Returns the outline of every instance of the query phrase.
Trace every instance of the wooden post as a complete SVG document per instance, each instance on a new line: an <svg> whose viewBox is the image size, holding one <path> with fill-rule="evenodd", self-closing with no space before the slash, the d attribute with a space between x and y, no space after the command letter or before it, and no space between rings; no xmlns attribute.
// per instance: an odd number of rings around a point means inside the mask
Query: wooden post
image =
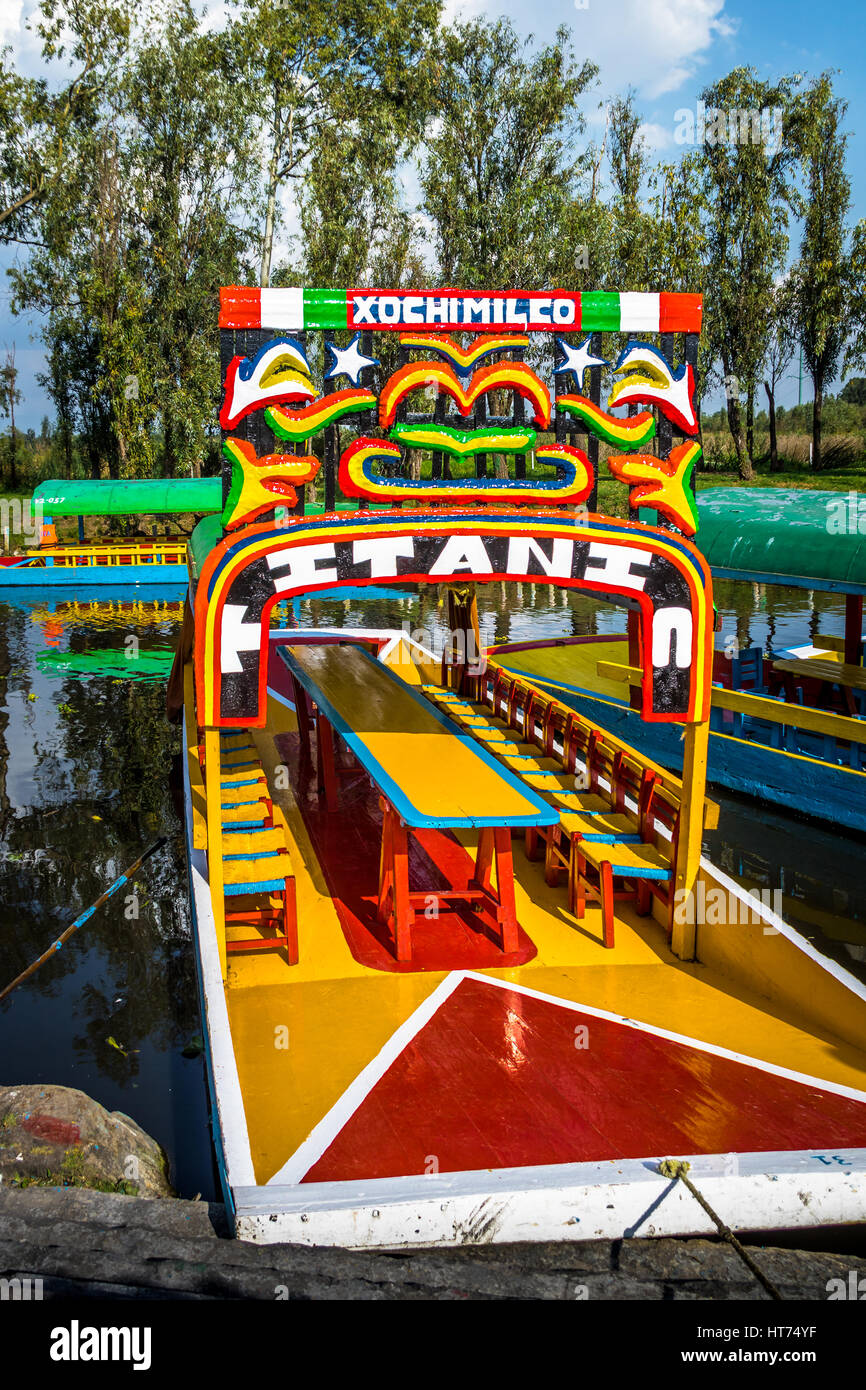
<svg viewBox="0 0 866 1390"><path fill-rule="evenodd" d="M212 908L223 982L227 978L225 907L223 885L222 824L220 778L220 735L218 730L205 730L205 771L208 838L208 871Z"/></svg>
<svg viewBox="0 0 866 1390"><path fill-rule="evenodd" d="M674 954L684 960L695 960L696 931L694 922L677 922L677 915L693 916L692 912L677 914L676 905L684 901L683 893L693 893L697 880L701 850L707 768L709 721L685 725L683 776L683 796L680 813L679 832L674 885L675 891L671 948Z"/></svg>
<svg viewBox="0 0 866 1390"><path fill-rule="evenodd" d="M861 662L860 650L863 615L863 595L847 593L845 599L844 664L859 666Z"/></svg>

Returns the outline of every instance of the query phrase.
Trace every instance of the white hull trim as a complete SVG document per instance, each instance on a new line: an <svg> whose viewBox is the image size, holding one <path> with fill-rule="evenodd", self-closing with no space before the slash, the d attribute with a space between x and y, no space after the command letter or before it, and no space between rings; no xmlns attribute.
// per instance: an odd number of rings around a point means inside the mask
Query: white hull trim
<svg viewBox="0 0 866 1390"><path fill-rule="evenodd" d="M429 1175L355 1182L236 1188L236 1236L254 1242L390 1249L471 1244L706 1235L715 1233L714 1225L681 1182L660 1177L657 1168L660 1158ZM866 1150L856 1149L818 1156L809 1151L691 1156L689 1176L722 1220L738 1231L799 1228L866 1221Z"/></svg>

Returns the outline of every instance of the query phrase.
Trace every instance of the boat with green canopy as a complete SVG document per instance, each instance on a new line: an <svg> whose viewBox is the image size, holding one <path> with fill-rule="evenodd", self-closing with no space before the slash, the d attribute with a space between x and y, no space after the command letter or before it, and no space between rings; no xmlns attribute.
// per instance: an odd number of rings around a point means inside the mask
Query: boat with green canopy
<svg viewBox="0 0 866 1390"><path fill-rule="evenodd" d="M18 553L0 556L0 589L92 585L113 593L143 586L170 586L180 594L186 589L188 577L185 559L189 536L166 529L161 537L155 525L150 536L143 533L142 520L163 517L212 518L218 528L223 507L223 484L220 476L198 478L99 480L47 480L36 488L20 526L11 527L37 542ZM85 538L84 521L88 517L123 517L140 520L137 530L134 521L127 537L104 540ZM78 518L78 541L58 540L56 518ZM304 508L306 515L323 511L322 503L307 503Z"/></svg>
<svg viewBox="0 0 866 1390"><path fill-rule="evenodd" d="M20 553L0 557L0 587L77 586L84 582L114 591L145 585L168 585L181 590L187 581L184 560L187 535L165 530L161 537L155 524L149 536L143 533L141 518L201 516L222 510L220 478L186 478L176 479L78 480L48 480L37 486L19 528L38 542ZM137 528L134 522L127 536L103 540L85 538L84 523L85 517L123 517L140 520ZM77 517L79 534L76 541L58 540L56 518Z"/></svg>

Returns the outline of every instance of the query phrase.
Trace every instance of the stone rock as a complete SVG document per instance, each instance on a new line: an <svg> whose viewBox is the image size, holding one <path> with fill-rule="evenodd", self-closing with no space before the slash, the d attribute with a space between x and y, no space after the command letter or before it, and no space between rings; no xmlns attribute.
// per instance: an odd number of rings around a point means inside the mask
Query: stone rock
<svg viewBox="0 0 866 1390"><path fill-rule="evenodd" d="M168 1163L162 1148L135 1121L120 1111L110 1112L79 1090L53 1084L0 1086L0 1184L4 1187L37 1184L60 1187L82 1187L145 1197L174 1197L168 1178Z"/></svg>

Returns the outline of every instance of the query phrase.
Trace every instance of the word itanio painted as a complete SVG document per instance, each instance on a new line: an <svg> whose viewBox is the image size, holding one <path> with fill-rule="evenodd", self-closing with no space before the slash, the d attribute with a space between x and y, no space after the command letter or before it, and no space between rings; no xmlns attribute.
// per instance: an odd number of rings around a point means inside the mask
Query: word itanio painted
<svg viewBox="0 0 866 1390"><path fill-rule="evenodd" d="M705 639L709 575L699 555L683 539L606 519L587 517L579 527L540 515L507 516L428 513L423 516L400 512L379 516L374 528L352 516L297 522L288 528L251 528L217 545L209 555L196 586L196 680L207 727L264 722L265 668L261 661L262 632L274 603L307 592L370 583L488 582L507 578L519 582L549 582L627 598L640 610L642 638L648 658L643 679L643 718L659 721L705 718L708 701L708 650Z"/></svg>

